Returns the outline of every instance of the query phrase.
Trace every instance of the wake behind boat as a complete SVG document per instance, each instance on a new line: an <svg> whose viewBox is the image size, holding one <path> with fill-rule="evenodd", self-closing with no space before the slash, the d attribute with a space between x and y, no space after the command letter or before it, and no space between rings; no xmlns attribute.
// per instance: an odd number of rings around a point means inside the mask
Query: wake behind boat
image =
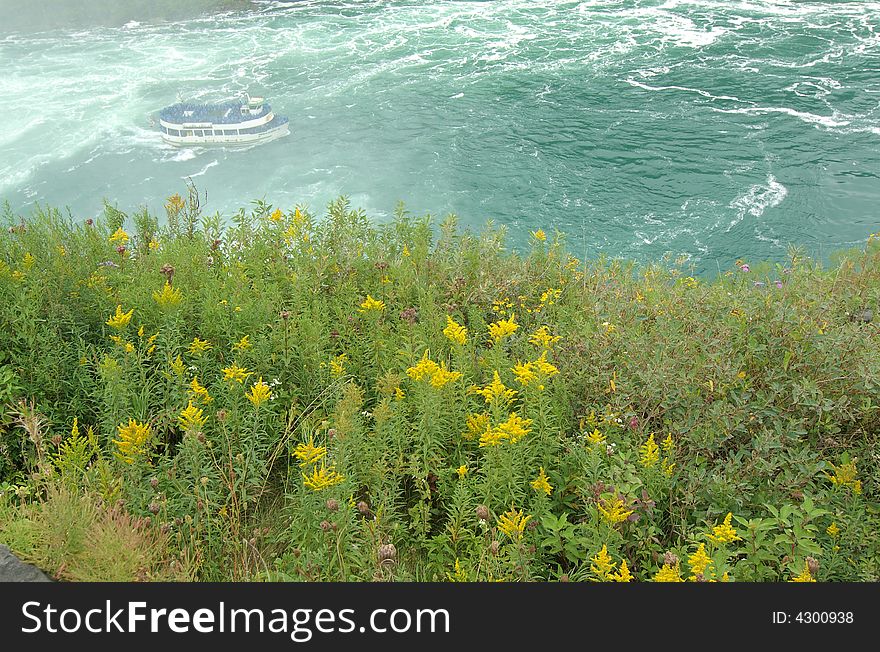
<svg viewBox="0 0 880 652"><path fill-rule="evenodd" d="M289 121L287 117L276 115L262 97L251 97L246 94L246 99L219 103L178 103L162 109L159 114L159 127L164 140L174 146L209 145L249 145L271 141L289 134Z"/></svg>

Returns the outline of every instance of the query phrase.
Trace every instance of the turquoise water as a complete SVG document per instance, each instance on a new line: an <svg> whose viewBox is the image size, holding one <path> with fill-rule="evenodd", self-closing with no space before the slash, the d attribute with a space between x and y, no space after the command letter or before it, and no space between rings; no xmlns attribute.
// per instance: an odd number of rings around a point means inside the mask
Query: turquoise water
<svg viewBox="0 0 880 652"><path fill-rule="evenodd" d="M121 28L0 35L0 197L23 213L36 202L67 206L80 219L98 213L104 197L128 211L144 204L154 210L189 177L208 195L207 209L229 215L257 197L286 208L302 202L320 214L331 199L343 193L378 220L390 215L399 199L414 213L457 214L462 224L478 227L488 219L508 226L513 244L522 244L535 227L564 232L573 253L655 259L665 254L689 256L701 270L714 270L736 259L783 259L790 242L820 255L863 241L880 224L880 1L822 2L751 0L619 0L568 2L557 0L336 2L264 3L258 11L162 25L129 24ZM175 149L163 144L147 117L178 98L220 100L245 90L268 97L276 111L291 117L291 137L248 150Z"/></svg>

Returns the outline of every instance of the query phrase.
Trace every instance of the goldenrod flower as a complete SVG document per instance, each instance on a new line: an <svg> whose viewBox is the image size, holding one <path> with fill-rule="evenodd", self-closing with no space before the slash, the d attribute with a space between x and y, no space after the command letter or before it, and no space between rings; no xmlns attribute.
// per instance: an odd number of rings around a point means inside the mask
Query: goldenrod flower
<svg viewBox="0 0 880 652"><path fill-rule="evenodd" d="M184 201L179 194L175 193L175 194L169 197L165 205L166 210L170 212L178 212L183 209L184 205L185 205Z"/></svg>
<svg viewBox="0 0 880 652"><path fill-rule="evenodd" d="M462 436L466 439L471 440L480 436L490 427L490 416L486 413L479 413L477 414L469 414L466 419L466 425L467 429Z"/></svg>
<svg viewBox="0 0 880 652"><path fill-rule="evenodd" d="M592 446L597 446L606 444L607 440L606 436L597 429L595 429L587 435L586 439L588 443Z"/></svg>
<svg viewBox="0 0 880 652"><path fill-rule="evenodd" d="M252 372L248 372L246 368L240 367L235 362L230 366L222 369L225 380L234 381L242 384L246 378L252 374Z"/></svg>
<svg viewBox="0 0 880 652"><path fill-rule="evenodd" d="M128 234L120 227L109 237L109 242L114 243L119 243L123 245L127 244L129 240Z"/></svg>
<svg viewBox="0 0 880 652"><path fill-rule="evenodd" d="M633 510L627 510L624 501L616 495L609 499L600 499L597 504L598 510L603 519L609 523L613 527L620 523L624 522L633 512Z"/></svg>
<svg viewBox="0 0 880 652"><path fill-rule="evenodd" d="M625 559L623 559L620 564L618 573L614 573L609 575L609 579L618 582L629 582L633 580L633 577L630 572L627 563Z"/></svg>
<svg viewBox="0 0 880 652"><path fill-rule="evenodd" d="M837 538L840 534L840 530L838 526L834 522L826 529L826 533L833 538Z"/></svg>
<svg viewBox="0 0 880 652"><path fill-rule="evenodd" d="M511 335L517 330L519 326L515 321L515 315L511 315L510 319L503 319L489 325L489 332L492 343L497 343L502 339Z"/></svg>
<svg viewBox="0 0 880 652"><path fill-rule="evenodd" d="M183 361L180 355L177 355L175 359L170 362L170 366L174 374L179 377L183 377L185 373L185 366Z"/></svg>
<svg viewBox="0 0 880 652"><path fill-rule="evenodd" d="M160 245L159 241L154 238L153 238L149 241L148 245L148 249L151 251L155 251L159 249Z"/></svg>
<svg viewBox="0 0 880 652"><path fill-rule="evenodd" d="M273 222L277 223L283 220L283 212L279 209L277 209L269 215L269 219Z"/></svg>
<svg viewBox="0 0 880 652"><path fill-rule="evenodd" d="M117 329L122 329L130 322L133 314L133 308L126 313L122 312L121 304L117 306L115 314L110 317L105 323L112 328Z"/></svg>
<svg viewBox="0 0 880 652"><path fill-rule="evenodd" d="M207 420L203 415L203 410L194 406L191 400L190 400L187 407L181 413L178 419L180 423L186 431L199 431Z"/></svg>
<svg viewBox="0 0 880 652"><path fill-rule="evenodd" d="M536 479L531 482L532 488L539 492L542 492L549 496L552 491L552 486L549 482L549 478L546 475L543 467L540 467L539 473Z"/></svg>
<svg viewBox="0 0 880 652"><path fill-rule="evenodd" d="M674 565L664 564L661 569L657 572L653 578L653 582L682 582L685 581L681 578L678 564Z"/></svg>
<svg viewBox="0 0 880 652"><path fill-rule="evenodd" d="M249 339L249 335L244 335L241 339L232 346L232 351L244 351L252 347L252 345Z"/></svg>
<svg viewBox="0 0 880 652"><path fill-rule="evenodd" d="M487 447L500 445L505 439L505 435L501 430L487 426L486 430L481 435L479 441L479 447Z"/></svg>
<svg viewBox="0 0 880 652"><path fill-rule="evenodd" d="M507 420L497 426L497 430L501 432L504 438L508 439L512 445L531 431L527 427L532 423L532 419L524 419L520 417L514 412L510 414Z"/></svg>
<svg viewBox="0 0 880 652"><path fill-rule="evenodd" d="M439 368L439 366L429 358L429 350L426 350L423 355L422 359L415 365L406 370L407 375L414 380L420 381L426 378L430 378Z"/></svg>
<svg viewBox="0 0 880 652"><path fill-rule="evenodd" d="M829 463L829 465L834 472L834 476L825 472L826 477L835 485L843 487L849 486L855 494L860 494L862 489L861 485L861 481L857 479L857 471L855 461L850 461L839 466Z"/></svg>
<svg viewBox="0 0 880 652"><path fill-rule="evenodd" d="M469 392L483 396L487 404L497 403L501 405L508 403L517 393L515 390L509 389L504 385L497 370L493 374L493 381L481 388L475 386L469 387Z"/></svg>
<svg viewBox="0 0 880 652"><path fill-rule="evenodd" d="M263 380L261 376L257 382L253 384L250 390L246 393L246 397L255 407L259 407L259 406L272 398L272 394L268 384L266 384Z"/></svg>
<svg viewBox="0 0 880 652"><path fill-rule="evenodd" d="M212 346L209 341L199 339L198 337L194 337L189 347L190 354L198 356L202 353L212 348Z"/></svg>
<svg viewBox="0 0 880 652"><path fill-rule="evenodd" d="M546 233L541 229L539 229L530 233L537 240L542 242L546 241Z"/></svg>
<svg viewBox="0 0 880 652"><path fill-rule="evenodd" d="M117 448L116 456L124 462L131 465L136 459L146 453L151 434L151 430L148 424L142 424L133 419L129 419L128 424L119 424L118 429L118 439L112 440Z"/></svg>
<svg viewBox="0 0 880 652"><path fill-rule="evenodd" d="M607 551L607 545L603 544L603 545L599 552L595 556L591 558L591 571L602 581L609 581L609 575L614 568L614 565L611 557Z"/></svg>
<svg viewBox="0 0 880 652"><path fill-rule="evenodd" d="M405 398L405 392L399 386L394 389L395 397L397 400L401 400Z"/></svg>
<svg viewBox="0 0 880 652"><path fill-rule="evenodd" d="M364 313L372 311L380 312L385 310L386 305L383 301L375 299L370 295L368 294L365 300L360 305L360 312Z"/></svg>
<svg viewBox="0 0 880 652"><path fill-rule="evenodd" d="M640 454L640 464L646 468L652 468L659 460L659 448L654 439L654 434L651 434L646 442L639 448Z"/></svg>
<svg viewBox="0 0 880 652"><path fill-rule="evenodd" d="M153 291L152 296L155 301L163 308L176 306L182 301L182 291L178 288L173 288L167 280L161 292Z"/></svg>
<svg viewBox="0 0 880 652"><path fill-rule="evenodd" d="M522 386L526 386L532 381L537 380L537 374L533 367L533 363L530 362L524 363L519 362L511 369L517 380Z"/></svg>
<svg viewBox="0 0 880 652"><path fill-rule="evenodd" d="M793 582L816 582L816 579L812 575L810 571L808 562L805 560L803 569L800 574L794 577L789 581Z"/></svg>
<svg viewBox="0 0 880 652"><path fill-rule="evenodd" d="M304 481L304 486L316 492L343 482L345 478L336 472L334 465L326 468L322 460L320 469L313 467L311 475L302 474Z"/></svg>
<svg viewBox="0 0 880 652"><path fill-rule="evenodd" d="M447 325L443 332L443 334L451 341L463 345L467 343L467 329L453 320L450 316L447 316Z"/></svg>
<svg viewBox="0 0 880 652"><path fill-rule="evenodd" d="M531 515L524 515L522 510L517 511L513 507L498 518L498 528L504 533L512 539L517 540L521 538L527 524L532 517Z"/></svg>
<svg viewBox="0 0 880 652"><path fill-rule="evenodd" d="M430 382L432 386L439 389L443 387L447 384L456 380L462 376L462 372L447 370L445 366L445 363L441 362L438 369L432 374Z"/></svg>
<svg viewBox="0 0 880 652"><path fill-rule="evenodd" d="M213 399L209 394L207 389L199 383L198 377L194 377L190 385L190 389L188 391L188 396L192 399L196 399L205 404L210 403Z"/></svg>
<svg viewBox="0 0 880 652"><path fill-rule="evenodd" d="M23 265L26 271L30 270L36 262L36 258L29 252L26 252L22 259Z"/></svg>
<svg viewBox="0 0 880 652"><path fill-rule="evenodd" d="M298 444L294 450L293 454L299 461L300 466L304 466L316 463L324 457L327 453L327 448L323 446L315 446L313 436L310 435L308 442Z"/></svg>
<svg viewBox="0 0 880 652"><path fill-rule="evenodd" d="M454 574L446 573L447 580L451 582L467 582L468 578L466 572L461 568L460 562L458 558L456 558L454 564Z"/></svg>
<svg viewBox="0 0 880 652"><path fill-rule="evenodd" d="M347 353L343 353L330 360L331 375L335 377L340 377L345 374L345 363L347 359Z"/></svg>
<svg viewBox="0 0 880 652"><path fill-rule="evenodd" d="M702 580L704 581L709 579L709 574L710 568L713 562L706 552L704 543L700 543L697 551L689 557L688 562L691 568L692 574L691 580L695 581Z"/></svg>
<svg viewBox="0 0 880 652"><path fill-rule="evenodd" d="M737 536L736 530L731 525L732 513L729 512L726 516L722 524L717 526L713 526L713 530L712 534L707 534L707 538L714 543L721 545L742 539Z"/></svg>
<svg viewBox="0 0 880 652"><path fill-rule="evenodd" d="M468 472L468 468L466 465L462 464L461 466L456 469L456 473L458 474L459 478L463 478Z"/></svg>
<svg viewBox="0 0 880 652"><path fill-rule="evenodd" d="M559 373L559 369L554 365L546 361L547 350L544 350L536 361L535 360L532 364L539 374L545 378L549 378Z"/></svg>

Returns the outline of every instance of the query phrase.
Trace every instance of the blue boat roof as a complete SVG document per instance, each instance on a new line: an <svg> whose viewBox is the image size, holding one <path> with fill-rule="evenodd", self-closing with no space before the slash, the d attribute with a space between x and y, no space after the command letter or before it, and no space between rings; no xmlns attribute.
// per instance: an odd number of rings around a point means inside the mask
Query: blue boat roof
<svg viewBox="0 0 880 652"><path fill-rule="evenodd" d="M219 124L239 123L248 120L252 120L265 115L270 111L270 105L263 103L261 112L242 115L241 108L248 105L239 101L207 104L203 103L178 103L162 109L159 114L160 119L173 123L208 122Z"/></svg>

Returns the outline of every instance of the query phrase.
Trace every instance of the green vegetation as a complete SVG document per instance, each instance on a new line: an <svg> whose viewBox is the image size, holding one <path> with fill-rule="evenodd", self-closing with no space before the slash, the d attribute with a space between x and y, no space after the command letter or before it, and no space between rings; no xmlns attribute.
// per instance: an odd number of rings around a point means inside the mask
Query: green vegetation
<svg viewBox="0 0 880 652"><path fill-rule="evenodd" d="M0 240L0 541L61 579L333 580L597 580L876 581L880 576L877 491L880 382L876 311L880 285L880 238L871 236L864 248L841 253L827 269L792 250L786 265L740 263L711 281L692 277L680 262L641 266L613 260L580 261L567 254L562 238L536 230L525 253L507 251L501 229L461 233L452 215L438 225L398 208L393 222L376 226L341 198L318 220L302 206L287 211L260 201L226 221L202 214L194 188L187 198L169 197L162 222L145 211L129 216L110 206L92 223L45 208L23 221L7 210Z"/></svg>

